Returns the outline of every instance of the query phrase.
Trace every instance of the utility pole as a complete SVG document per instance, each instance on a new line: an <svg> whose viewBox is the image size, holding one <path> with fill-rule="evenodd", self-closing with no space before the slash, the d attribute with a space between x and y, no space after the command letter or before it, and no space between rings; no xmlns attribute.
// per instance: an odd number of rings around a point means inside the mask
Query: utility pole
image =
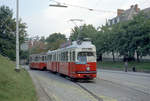
<svg viewBox="0 0 150 101"><path fill-rule="evenodd" d="M19 0L16 0L16 67L15 71L18 72L20 71L19 64Z"/></svg>

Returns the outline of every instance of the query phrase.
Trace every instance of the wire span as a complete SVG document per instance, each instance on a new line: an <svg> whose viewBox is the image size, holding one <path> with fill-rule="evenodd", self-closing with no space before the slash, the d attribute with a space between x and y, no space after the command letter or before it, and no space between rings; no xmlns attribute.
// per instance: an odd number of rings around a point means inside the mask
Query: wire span
<svg viewBox="0 0 150 101"><path fill-rule="evenodd" d="M115 11L103 10L90 8L77 5L74 5L65 3L59 2L55 0L49 0L52 1L58 4L58 5L63 4L65 6L78 7L76 8L86 9L90 11L93 11L107 13L117 13Z"/></svg>

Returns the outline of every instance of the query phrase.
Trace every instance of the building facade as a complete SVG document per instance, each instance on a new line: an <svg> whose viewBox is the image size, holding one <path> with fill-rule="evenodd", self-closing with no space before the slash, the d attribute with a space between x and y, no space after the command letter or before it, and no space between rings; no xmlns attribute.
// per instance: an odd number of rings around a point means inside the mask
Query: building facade
<svg viewBox="0 0 150 101"><path fill-rule="evenodd" d="M131 7L129 9L125 10L121 9L117 9L117 16L113 18L108 20L108 25L110 26L114 24L116 24L120 22L129 21L127 20L132 20L134 16L140 12L140 7L139 9L137 4L135 5L131 5Z"/></svg>

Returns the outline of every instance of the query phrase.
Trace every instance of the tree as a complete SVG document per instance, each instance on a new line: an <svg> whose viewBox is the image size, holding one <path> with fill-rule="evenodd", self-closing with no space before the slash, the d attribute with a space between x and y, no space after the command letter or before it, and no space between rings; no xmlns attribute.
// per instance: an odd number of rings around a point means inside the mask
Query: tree
<svg viewBox="0 0 150 101"><path fill-rule="evenodd" d="M13 11L8 8L10 7L5 6L1 6L0 9L0 24L1 22L0 29L0 54L8 57L13 60L15 60L15 47L16 41L15 41L16 39L15 38L16 34L15 36L16 30L16 22L14 18L13 17ZM19 25L20 29L19 32L20 40L19 38L20 44L24 42L24 40L27 35L25 28L26 30L26 24L21 22L21 20L18 22L20 22Z"/></svg>
<svg viewBox="0 0 150 101"><path fill-rule="evenodd" d="M135 52L137 56L137 61L141 61L139 59L139 55L140 57L144 56L149 55L150 51L150 39L149 35L150 31L150 19L147 19L144 13L140 12L137 16L135 16L133 20L130 20L126 22L122 22L118 24L114 25L114 28L112 28L112 31L110 35L108 35L108 37L113 36L113 40L115 40L114 42L110 43L110 46L114 46L115 47L115 51L120 53L120 56L123 56L129 60L134 60ZM111 47L109 47L109 49L114 49ZM115 33L114 35L112 34Z"/></svg>
<svg viewBox="0 0 150 101"><path fill-rule="evenodd" d="M48 35L50 36L46 38L47 48L49 50L54 50L59 48L61 44L65 43L67 40L66 36L60 33L54 33L50 35Z"/></svg>
<svg viewBox="0 0 150 101"><path fill-rule="evenodd" d="M132 42L130 43L130 47L132 47L132 48L136 54L137 56L137 61L140 61L140 58L138 57L147 56L145 55L150 55L150 18L147 18L146 14L145 14L143 12L139 13L136 17L135 15L134 20L131 20L129 23L130 27L129 29Z"/></svg>
<svg viewBox="0 0 150 101"><path fill-rule="evenodd" d="M73 42L74 41L78 39L79 36L80 39L87 38L91 38L92 42L96 36L97 32L97 30L94 26L89 24L90 25L83 24L85 25L81 26L77 27L78 26L74 27L74 30L73 28L71 34L70 38Z"/></svg>

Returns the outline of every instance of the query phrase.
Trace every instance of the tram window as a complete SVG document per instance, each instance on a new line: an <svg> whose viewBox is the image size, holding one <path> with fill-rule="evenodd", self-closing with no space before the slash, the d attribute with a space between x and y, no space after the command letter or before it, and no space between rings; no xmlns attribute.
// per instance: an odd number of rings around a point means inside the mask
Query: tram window
<svg viewBox="0 0 150 101"><path fill-rule="evenodd" d="M55 61L55 53L53 56L53 61Z"/></svg>
<svg viewBox="0 0 150 101"><path fill-rule="evenodd" d="M94 53L92 52L80 52L79 51L78 56L94 56Z"/></svg>
<svg viewBox="0 0 150 101"><path fill-rule="evenodd" d="M52 61L54 61L54 55L52 55Z"/></svg>
<svg viewBox="0 0 150 101"><path fill-rule="evenodd" d="M65 53L63 51L63 61L65 61Z"/></svg>
<svg viewBox="0 0 150 101"><path fill-rule="evenodd" d="M60 53L60 61L62 61L62 53Z"/></svg>
<svg viewBox="0 0 150 101"><path fill-rule="evenodd" d="M64 61L66 61L66 52L64 52Z"/></svg>
<svg viewBox="0 0 150 101"><path fill-rule="evenodd" d="M45 55L45 60L47 60L47 57Z"/></svg>
<svg viewBox="0 0 150 101"><path fill-rule="evenodd" d="M48 55L48 60L51 61L51 55Z"/></svg>
<svg viewBox="0 0 150 101"><path fill-rule="evenodd" d="M63 61L65 61L65 52L63 52Z"/></svg>
<svg viewBox="0 0 150 101"><path fill-rule="evenodd" d="M55 62L57 59L57 55L55 53L54 57L55 55Z"/></svg>
<svg viewBox="0 0 150 101"><path fill-rule="evenodd" d="M75 51L73 51L73 55L72 56L74 62L75 60Z"/></svg>
<svg viewBox="0 0 150 101"><path fill-rule="evenodd" d="M49 61L51 61L51 55L49 55L48 58Z"/></svg>
<svg viewBox="0 0 150 101"><path fill-rule="evenodd" d="M63 61L63 53L61 53L61 61Z"/></svg>
<svg viewBox="0 0 150 101"><path fill-rule="evenodd" d="M32 57L30 57L30 61L32 61Z"/></svg>
<svg viewBox="0 0 150 101"><path fill-rule="evenodd" d="M66 52L64 52L64 61L66 61Z"/></svg>
<svg viewBox="0 0 150 101"><path fill-rule="evenodd" d="M45 57L43 56L42 56L42 60L43 62Z"/></svg>
<svg viewBox="0 0 150 101"><path fill-rule="evenodd" d="M59 61L61 61L61 54L59 52Z"/></svg>
<svg viewBox="0 0 150 101"><path fill-rule="evenodd" d="M49 57L50 62L52 57L50 54Z"/></svg>
<svg viewBox="0 0 150 101"><path fill-rule="evenodd" d="M57 55L56 53L56 55L56 62L58 58Z"/></svg>
<svg viewBox="0 0 150 101"><path fill-rule="evenodd" d="M49 60L49 54L46 59Z"/></svg>
<svg viewBox="0 0 150 101"><path fill-rule="evenodd" d="M56 53L55 56L55 62L57 58L56 57Z"/></svg>
<svg viewBox="0 0 150 101"><path fill-rule="evenodd" d="M52 61L54 61L54 55L52 55Z"/></svg>
<svg viewBox="0 0 150 101"><path fill-rule="evenodd" d="M68 52L66 52L66 62L68 62Z"/></svg>
<svg viewBox="0 0 150 101"><path fill-rule="evenodd" d="M72 61L72 59L71 56L72 58L71 52L70 50L70 61Z"/></svg>

